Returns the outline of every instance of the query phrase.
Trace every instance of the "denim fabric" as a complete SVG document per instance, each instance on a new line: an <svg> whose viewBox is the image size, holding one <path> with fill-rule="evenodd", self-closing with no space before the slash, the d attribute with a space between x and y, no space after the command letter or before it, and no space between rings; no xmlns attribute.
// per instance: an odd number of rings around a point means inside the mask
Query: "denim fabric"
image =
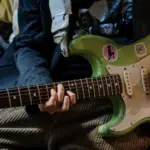
<svg viewBox="0 0 150 150"><path fill-rule="evenodd" d="M34 85L44 83L50 83L51 81L50 71L48 69L48 62L44 56L46 50L44 46L47 43L43 41L46 38L50 40L51 40L50 36L47 33L46 29L43 25L43 23L41 19L41 14L42 8L46 9L47 6L47 11L43 11L46 12L48 17L48 5L41 5L40 1L36 0L22 0L20 1L19 10L19 23L20 33L11 44L8 49L5 50L3 55L0 59L0 89L10 88L19 86ZM25 107L28 113L34 113L38 111L38 107L36 105L34 106L27 106ZM46 16L42 19L45 20ZM46 4L46 0L44 1ZM48 22L47 20L47 24L48 26Z"/></svg>
<svg viewBox="0 0 150 150"><path fill-rule="evenodd" d="M42 20L41 19L41 2L43 1L35 0L23 0L19 2L19 16L18 14L19 21L19 25L20 33L15 39L15 49L16 51L14 55L15 57L15 62L20 73L20 78L19 76L18 84L19 86L28 85L33 85L43 83L48 83L52 81L48 68L48 64L45 56L46 54L45 44L44 40L46 36L45 37L45 33ZM46 12L46 5L44 5L45 7L45 12ZM50 36L49 35L49 40L51 40ZM47 6L47 10L48 10L50 10L48 8ZM48 15L48 11L47 11L47 15ZM47 16L43 17L46 18L46 17Z"/></svg>
<svg viewBox="0 0 150 150"><path fill-rule="evenodd" d="M78 56L74 56L66 59L62 56L59 45L54 51L54 48L51 31L51 19L49 7L48 0L20 0L19 5L19 12L18 14L20 34L16 37L8 49L5 50L3 55L0 59L0 89L10 88L11 87L32 85L48 83L52 82L52 80L56 81L61 80L66 80L87 77L91 75L91 68L86 60ZM73 2L76 6L77 1Z"/></svg>
<svg viewBox="0 0 150 150"><path fill-rule="evenodd" d="M19 23L20 33L14 40L7 50L5 50L4 55L0 59L0 89L2 89L20 86L34 85L48 83L52 82L52 80L58 80L73 79L79 77L83 77L91 74L91 69L86 60L78 56L72 57L66 59L62 56L59 45L54 51L52 40L52 36L50 30L51 23L51 19L48 4L48 0L21 0L19 4ZM34 107L28 106L26 110L30 111ZM60 66L61 63L61 68Z"/></svg>
<svg viewBox="0 0 150 150"><path fill-rule="evenodd" d="M87 71L83 71L90 67L86 67L88 63L87 62L87 61L82 58L78 56L76 56L69 58L65 59L62 55L59 47L58 45L54 52L53 47L51 31L51 18L48 5L48 0L43 1L35 0L22 0L21 2L20 0L19 13L19 23L20 33L15 39L15 62L20 73L20 75L18 83L19 86L26 85L31 85L43 83L50 83L53 79L58 80L57 77L61 80L66 79L71 76L68 74L66 74L66 69L68 68L70 73L71 72L78 72L75 74L73 73L72 78L75 78L77 73L78 74L84 74L84 77L87 73ZM50 51L49 56L50 57L46 57L47 53L47 47L48 45L48 51ZM79 65L82 66L82 69L78 68ZM63 78L61 78L61 75L66 76ZM81 70L86 73L80 73ZM49 42L51 44L47 45L48 42ZM61 63L61 68L60 66Z"/></svg>
<svg viewBox="0 0 150 150"><path fill-rule="evenodd" d="M14 59L14 41L9 47L8 49L3 49L4 52L3 53L2 57L0 59L0 89L3 89L15 87L17 86L17 80L19 76L19 72L17 68L16 67Z"/></svg>

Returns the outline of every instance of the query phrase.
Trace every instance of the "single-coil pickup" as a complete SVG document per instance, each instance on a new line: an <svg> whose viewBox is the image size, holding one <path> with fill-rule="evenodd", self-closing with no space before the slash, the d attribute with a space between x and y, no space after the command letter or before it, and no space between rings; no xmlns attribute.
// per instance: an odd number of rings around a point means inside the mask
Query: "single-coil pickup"
<svg viewBox="0 0 150 150"><path fill-rule="evenodd" d="M132 96L133 94L133 89L131 81L130 73L126 70L124 70L123 75L126 88L126 91L128 96Z"/></svg>
<svg viewBox="0 0 150 150"><path fill-rule="evenodd" d="M146 69L144 68L142 68L141 71L141 75L142 81L143 89L146 94L149 94L150 92L149 81L148 77L148 73Z"/></svg>

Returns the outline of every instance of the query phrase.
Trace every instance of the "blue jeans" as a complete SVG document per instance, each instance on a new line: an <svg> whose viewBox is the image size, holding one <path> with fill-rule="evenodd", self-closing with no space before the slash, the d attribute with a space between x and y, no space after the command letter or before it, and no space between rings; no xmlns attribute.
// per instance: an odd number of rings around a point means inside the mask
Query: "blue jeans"
<svg viewBox="0 0 150 150"><path fill-rule="evenodd" d="M51 32L51 17L48 2L50 0L21 0L19 3L19 17L18 15L20 33L9 47L4 54L0 59L0 89L12 87L21 86L49 83L53 80L61 80L78 78L90 76L91 72L91 69L87 61L80 57L75 56L70 58L65 59L61 54L59 46L58 45L56 49L52 41L53 41ZM90 0L88 1L84 0L84 6L87 1L89 5L95 0ZM75 6L81 1L73 0L74 4L72 5ZM124 42L123 40L119 43ZM61 68L60 66L61 63Z"/></svg>
<svg viewBox="0 0 150 150"><path fill-rule="evenodd" d="M8 49L5 50L4 55L0 59L0 89L11 88L13 87L24 86L42 84L49 83L53 81L60 80L66 80L84 77L88 77L91 73L91 69L87 61L82 58L78 56L71 57L66 59L62 56L59 45L55 48L55 46L53 43L51 32L50 33L51 18L48 5L48 0L32 0L21 0L19 6L19 23L20 33L14 40L11 44ZM60 66L61 63L61 68Z"/></svg>

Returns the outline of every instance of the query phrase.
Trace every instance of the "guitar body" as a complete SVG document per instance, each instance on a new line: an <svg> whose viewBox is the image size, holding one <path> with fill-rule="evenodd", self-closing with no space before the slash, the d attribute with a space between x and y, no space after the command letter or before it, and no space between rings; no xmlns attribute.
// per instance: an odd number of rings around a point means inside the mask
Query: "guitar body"
<svg viewBox="0 0 150 150"><path fill-rule="evenodd" d="M112 40L103 37L91 35L86 35L78 38L72 41L70 45L70 52L69 50L70 55L80 55L84 57L88 60L91 65L93 72L92 77L97 77L116 73L120 75L123 82L126 78L124 75L125 71L130 74L130 79L132 84L130 86L127 90L127 86L123 86L123 91L122 95L110 97L113 105L113 115L111 120L107 123L99 126L98 132L103 136L121 136L127 134L141 124L145 122L150 121L150 96L144 93L142 85L141 72L143 66L148 69L150 65L150 35L130 45L123 46L116 43ZM131 87L132 89L128 94L127 92ZM123 85L127 83L125 82ZM132 74L129 73L132 72ZM136 88L136 93L135 91Z"/></svg>

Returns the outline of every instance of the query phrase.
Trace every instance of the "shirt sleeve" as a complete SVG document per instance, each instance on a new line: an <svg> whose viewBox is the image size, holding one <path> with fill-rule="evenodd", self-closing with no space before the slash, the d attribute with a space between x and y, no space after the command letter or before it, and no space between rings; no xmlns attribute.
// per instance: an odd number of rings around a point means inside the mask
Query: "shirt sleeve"
<svg viewBox="0 0 150 150"><path fill-rule="evenodd" d="M42 21L41 11L40 6L40 0L20 0L19 3L18 15L19 29L19 33L14 40L15 44L15 47L16 51L14 56L17 67L20 73L20 78L19 76L18 84L19 86L23 86L41 84L50 83L52 80L50 72L48 68L48 62L46 56L45 58L46 52L46 51L44 47L45 43L45 32L43 28ZM48 37L46 34L46 39L48 39Z"/></svg>

